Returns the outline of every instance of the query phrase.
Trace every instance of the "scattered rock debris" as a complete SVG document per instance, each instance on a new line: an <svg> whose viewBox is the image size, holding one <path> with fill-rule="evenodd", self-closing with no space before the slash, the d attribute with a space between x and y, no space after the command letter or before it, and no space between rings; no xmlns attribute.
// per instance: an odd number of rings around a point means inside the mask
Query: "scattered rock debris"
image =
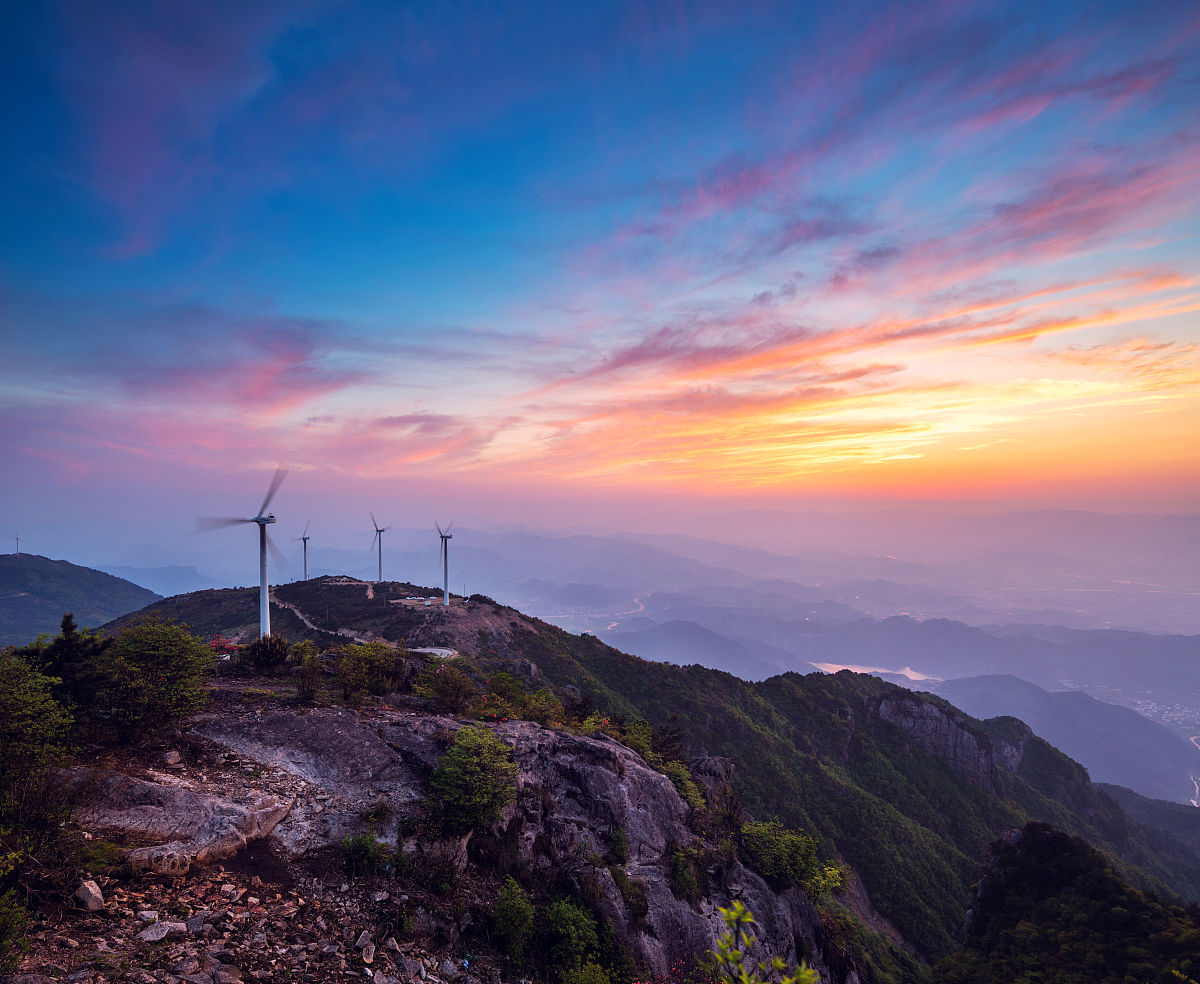
<svg viewBox="0 0 1200 984"><path fill-rule="evenodd" d="M102 908L91 912L68 908L46 914L29 932L30 950L17 973L0 977L0 984L38 984L65 981L83 984L250 984L255 981L327 982L372 980L377 984L447 984L498 984L500 974L471 962L471 969L483 978L463 972L461 957L432 953L414 942L399 942L391 935L377 945L380 926L390 925L399 913L400 899L356 885L343 892L340 884L307 877L287 888L213 865L180 878L121 882L100 878L106 898Z"/></svg>

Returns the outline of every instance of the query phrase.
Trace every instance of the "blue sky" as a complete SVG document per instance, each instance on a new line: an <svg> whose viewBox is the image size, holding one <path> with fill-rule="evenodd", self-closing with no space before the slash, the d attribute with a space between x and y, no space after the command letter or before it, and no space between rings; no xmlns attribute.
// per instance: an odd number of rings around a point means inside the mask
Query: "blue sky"
<svg viewBox="0 0 1200 984"><path fill-rule="evenodd" d="M1197 229L1200 14L1193 3L1021 4L189 4L25 4L3 39L0 209L0 443L25 480L0 501L15 525L35 523L45 502L132 513L215 474L249 490L280 460L298 470L327 505L383 488L456 486L465 505L552 499L563 521L599 489L634 512L647 497L736 499L981 497L1124 509L1183 508L1200 490L1200 351Z"/></svg>

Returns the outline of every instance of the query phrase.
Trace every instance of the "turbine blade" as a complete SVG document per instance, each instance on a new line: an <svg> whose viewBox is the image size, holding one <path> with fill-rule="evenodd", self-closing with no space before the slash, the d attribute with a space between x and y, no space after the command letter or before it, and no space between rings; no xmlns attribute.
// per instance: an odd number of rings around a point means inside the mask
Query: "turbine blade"
<svg viewBox="0 0 1200 984"><path fill-rule="evenodd" d="M390 530L394 527L389 526L388 527L384 527L380 532L385 532Z"/></svg>
<svg viewBox="0 0 1200 984"><path fill-rule="evenodd" d="M377 528L375 534L372 540L369 549L374 549L377 540L380 539L380 532Z"/></svg>
<svg viewBox="0 0 1200 984"><path fill-rule="evenodd" d="M435 520L435 527L440 536L444 533L441 527L439 522Z"/></svg>
<svg viewBox="0 0 1200 984"><path fill-rule="evenodd" d="M254 522L252 519L229 517L197 517L195 521L196 532L207 532L223 528Z"/></svg>
<svg viewBox="0 0 1200 984"><path fill-rule="evenodd" d="M310 524L311 524L311 520L307 520L302 537L307 536Z"/></svg>
<svg viewBox="0 0 1200 984"><path fill-rule="evenodd" d="M271 536L267 534L266 539L266 543L271 556L277 568L288 569L290 565L283 553L279 550Z"/></svg>
<svg viewBox="0 0 1200 984"><path fill-rule="evenodd" d="M258 513L259 516L265 515L271 501L275 495L289 471L281 466L276 469L269 488Z"/></svg>
<svg viewBox="0 0 1200 984"><path fill-rule="evenodd" d="M371 511L370 516L372 523L373 528L377 531L379 530L377 519Z"/></svg>
<svg viewBox="0 0 1200 984"><path fill-rule="evenodd" d="M451 521L446 528L445 533L449 534L453 528L454 524L454 521Z"/></svg>

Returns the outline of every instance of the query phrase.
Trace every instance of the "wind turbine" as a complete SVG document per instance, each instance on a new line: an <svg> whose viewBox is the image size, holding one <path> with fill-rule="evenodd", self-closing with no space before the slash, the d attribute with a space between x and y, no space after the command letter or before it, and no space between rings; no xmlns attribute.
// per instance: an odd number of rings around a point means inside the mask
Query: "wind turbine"
<svg viewBox="0 0 1200 984"><path fill-rule="evenodd" d="M435 525L441 539L441 546L440 550L443 563L444 585L444 606L449 606L450 602L449 598L448 583L448 540L453 538L450 532L453 526L453 520L447 527L444 532L439 523L435 520Z"/></svg>
<svg viewBox="0 0 1200 984"><path fill-rule="evenodd" d="M382 583L382 534L391 529L391 526L380 528L377 521L372 511L371 516L372 523L375 530L375 536L372 542L373 547L378 541L378 579L377 583Z"/></svg>
<svg viewBox="0 0 1200 984"><path fill-rule="evenodd" d="M303 577L304 581L308 581L307 564L307 544L309 539L308 532L311 520L306 523L302 536L298 538L294 538L293 542L302 541L303 545Z"/></svg>
<svg viewBox="0 0 1200 984"><path fill-rule="evenodd" d="M252 518L197 518L196 523L197 532L201 532L248 523L256 523L259 529L260 573L260 637L270 635L270 623L267 554L268 547L278 563L283 566L286 562L267 534L267 525L276 523L276 516L266 513L269 505L287 474L287 470L279 466L276 471L256 517Z"/></svg>

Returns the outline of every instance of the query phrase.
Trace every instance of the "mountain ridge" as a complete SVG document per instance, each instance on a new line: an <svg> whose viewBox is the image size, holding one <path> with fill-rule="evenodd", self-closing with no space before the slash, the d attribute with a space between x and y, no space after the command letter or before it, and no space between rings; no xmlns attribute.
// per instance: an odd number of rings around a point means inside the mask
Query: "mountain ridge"
<svg viewBox="0 0 1200 984"><path fill-rule="evenodd" d="M403 603L410 594L436 599L437 590L392 582L370 584L341 577L276 586L272 593L330 635L351 626L365 638L452 648L490 668L523 669L606 712L675 727L694 753L725 756L734 761L747 805L758 816L773 816L810 832L858 872L878 909L922 953L932 959L953 949L962 914L961 901L989 844L1000 832L1035 819L1050 822L1110 853L1124 876L1143 887L1193 898L1200 895L1200 856L1169 836L1130 819L1113 800L1092 786L1085 770L1013 718L979 722L937 696L915 693L874 678L846 672L833 675L784 673L756 685L720 671L651 662L614 650L593 636L576 636L478 595L451 607ZM218 612L201 596L167 599L148 611L176 615L206 634L255 626L254 590L220 593L227 604ZM282 629L288 609L278 610Z"/></svg>

